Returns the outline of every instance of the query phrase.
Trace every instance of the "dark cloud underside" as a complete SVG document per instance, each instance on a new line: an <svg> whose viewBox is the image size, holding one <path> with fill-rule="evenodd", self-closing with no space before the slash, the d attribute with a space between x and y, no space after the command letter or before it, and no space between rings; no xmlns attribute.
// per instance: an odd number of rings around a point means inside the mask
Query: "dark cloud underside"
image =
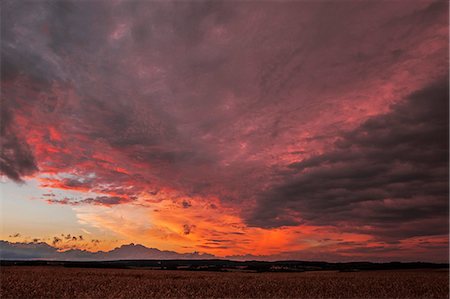
<svg viewBox="0 0 450 299"><path fill-rule="evenodd" d="M257 208L248 220L250 224L268 227L299 224L303 221L318 225L332 224L354 232L365 232L382 237L403 238L420 235L441 234L448 234L448 187L449 105L448 106L449 92L448 77L436 83L412 94L403 101L392 106L390 112L370 118L353 130L340 133L332 148L323 153L289 165L290 171L285 177L286 182L261 195ZM298 212L299 218L286 216L290 210Z"/></svg>

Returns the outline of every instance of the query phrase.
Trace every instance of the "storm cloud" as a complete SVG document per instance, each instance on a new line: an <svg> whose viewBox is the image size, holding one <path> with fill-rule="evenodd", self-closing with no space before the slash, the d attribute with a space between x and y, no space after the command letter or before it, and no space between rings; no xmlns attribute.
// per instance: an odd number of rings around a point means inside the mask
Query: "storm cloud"
<svg viewBox="0 0 450 299"><path fill-rule="evenodd" d="M237 238L249 228L273 229L297 226L325 227L343 233L363 234L392 243L412 237L448 234L448 5L445 1L347 1L338 3L318 1L263 1L7 1L2 1L1 20L1 134L0 171L3 176L15 182L38 181L47 203L68 205L77 212L88 206L117 211L121 205L156 211L179 208L186 219L180 219L172 212L159 220L168 229L155 230L166 240L176 230L176 242L183 242L205 231L215 240L224 223L201 222L211 215L226 216ZM90 219L111 217L112 211ZM63 192L79 192L73 198Z"/></svg>
<svg viewBox="0 0 450 299"><path fill-rule="evenodd" d="M257 208L249 220L251 224L265 226L298 225L304 221L319 225L328 225L332 223L346 230L368 233L383 237L404 238L415 236L448 234L448 199L449 179L448 174L449 118L448 91L448 77L436 83L412 94L402 101L391 106L390 112L370 118L354 129L337 134L334 146L322 153L289 165L289 173L283 177L286 182L261 195ZM290 217L289 211L298 212L298 218Z"/></svg>

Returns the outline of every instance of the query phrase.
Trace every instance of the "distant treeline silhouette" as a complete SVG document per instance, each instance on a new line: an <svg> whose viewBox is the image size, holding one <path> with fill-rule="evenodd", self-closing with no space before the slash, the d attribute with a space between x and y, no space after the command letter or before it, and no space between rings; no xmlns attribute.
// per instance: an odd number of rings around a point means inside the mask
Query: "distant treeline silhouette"
<svg viewBox="0 0 450 299"><path fill-rule="evenodd" d="M379 263L367 262L349 262L339 263L319 262L297 261L277 261L273 262L261 261L242 261L222 260L219 259L215 260L128 260L106 261L47 261L43 260L23 261L4 260L0 261L1 266L57 266L68 267L91 268L141 269L166 270L207 271L235 271L268 272L298 272L309 271L334 270L344 272L372 270L388 270L411 269L438 269L449 268L449 264L443 263L409 262L410 263L400 262Z"/></svg>

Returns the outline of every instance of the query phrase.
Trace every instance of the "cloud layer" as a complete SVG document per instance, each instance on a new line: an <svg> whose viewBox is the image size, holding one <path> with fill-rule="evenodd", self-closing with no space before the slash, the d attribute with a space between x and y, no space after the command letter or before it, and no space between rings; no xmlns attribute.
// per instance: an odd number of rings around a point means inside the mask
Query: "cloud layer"
<svg viewBox="0 0 450 299"><path fill-rule="evenodd" d="M252 214L250 222L261 226L299 225L304 221L319 225L334 224L352 232L362 232L396 240L413 236L448 234L448 148L449 144L448 131L449 92L447 79L410 95L405 100L393 105L390 112L370 118L354 129L338 134L332 147L320 154L290 164L282 184L263 194L258 202L258 207Z"/></svg>
<svg viewBox="0 0 450 299"><path fill-rule="evenodd" d="M344 3L316 2L152 2L138 1L28 2L4 1L2 9L1 77L2 99L0 171L11 180L21 183L32 177L40 181L44 200L51 204L66 204L76 210L80 219L114 231L126 232L128 237L159 240L221 253L247 254L260 234L275 235L280 246L302 248L318 246L320 239L346 234L354 236L347 242L370 241L380 246L404 243L419 237L433 238L448 234L448 5L445 1L371 2L348 1ZM55 196L55 190L77 192L79 196ZM260 242L257 250L273 252L268 243ZM119 225L113 221L118 216L128 215ZM127 212L130 204L137 212Z"/></svg>

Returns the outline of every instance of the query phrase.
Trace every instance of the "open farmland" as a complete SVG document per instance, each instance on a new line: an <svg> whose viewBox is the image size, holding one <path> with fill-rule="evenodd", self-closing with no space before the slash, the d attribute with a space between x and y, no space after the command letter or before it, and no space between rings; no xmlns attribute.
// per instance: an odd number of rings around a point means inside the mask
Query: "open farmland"
<svg viewBox="0 0 450 299"><path fill-rule="evenodd" d="M448 270L398 270L349 272L325 271L315 271L299 273L279 273L205 272L123 269L68 268L55 266L3 266L1 270L1 298L129 298L180 297L203 298L207 297L258 298L411 298L449 298Z"/></svg>

